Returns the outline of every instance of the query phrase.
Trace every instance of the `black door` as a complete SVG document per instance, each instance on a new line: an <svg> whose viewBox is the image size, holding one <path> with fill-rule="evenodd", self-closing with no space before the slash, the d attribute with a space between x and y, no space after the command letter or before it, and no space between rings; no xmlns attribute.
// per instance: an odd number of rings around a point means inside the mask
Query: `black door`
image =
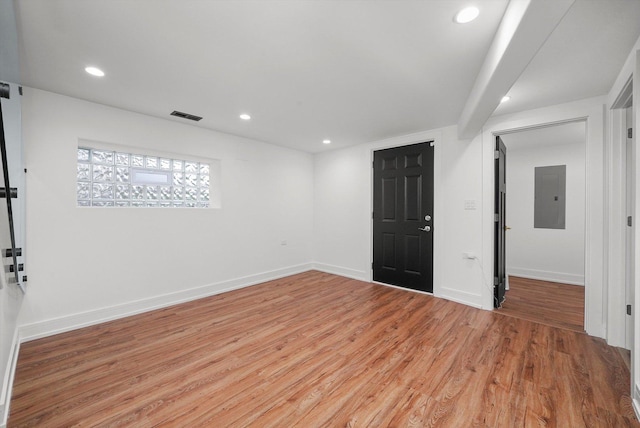
<svg viewBox="0 0 640 428"><path fill-rule="evenodd" d="M418 144L382 150L374 152L374 191L373 236L374 259L373 264L373 281L429 292L433 292L433 209L434 181L433 168L434 152L433 141Z"/></svg>
<svg viewBox="0 0 640 428"><path fill-rule="evenodd" d="M500 137L496 137L495 176L495 233L494 278L494 307L500 307L505 298L506 282L506 241L505 237L506 227L506 147Z"/></svg>

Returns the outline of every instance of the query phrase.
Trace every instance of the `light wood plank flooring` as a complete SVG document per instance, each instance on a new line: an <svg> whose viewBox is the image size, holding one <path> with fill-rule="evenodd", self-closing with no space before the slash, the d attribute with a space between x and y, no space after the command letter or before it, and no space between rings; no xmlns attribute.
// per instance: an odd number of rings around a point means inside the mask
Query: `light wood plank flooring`
<svg viewBox="0 0 640 428"><path fill-rule="evenodd" d="M509 275L509 289L506 293L506 300L498 311L504 315L508 315L557 327L569 329L580 332L584 332L584 304L585 298L584 287L567 284L529 279Z"/></svg>
<svg viewBox="0 0 640 428"><path fill-rule="evenodd" d="M69 426L284 427L398 427L402 426L481 427L640 427L634 417L629 394L629 374L619 354L601 340L578 333L470 307L424 295L314 271L132 317L23 344L18 363L9 426L65 427Z"/></svg>

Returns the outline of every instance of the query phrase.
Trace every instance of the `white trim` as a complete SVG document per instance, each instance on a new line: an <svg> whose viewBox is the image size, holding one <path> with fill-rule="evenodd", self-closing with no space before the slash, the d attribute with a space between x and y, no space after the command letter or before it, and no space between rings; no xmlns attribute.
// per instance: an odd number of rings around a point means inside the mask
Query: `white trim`
<svg viewBox="0 0 640 428"><path fill-rule="evenodd" d="M633 344L631 352L631 384L635 386L634 393L634 399L640 399L640 391L636 388L640 382L640 317L638 314L638 308L640 308L640 256L640 227L637 226L633 228L633 238L634 257L632 269L633 271L633 285L631 288L633 291ZM634 104L632 110L632 126L636 133L640 124L640 109L638 105L640 98L640 37L627 61L633 63L633 71L634 81L633 94ZM637 219L640 212L640 150L638 150L638 143L639 139L635 136L633 145L634 181L634 189L633 214Z"/></svg>
<svg viewBox="0 0 640 428"><path fill-rule="evenodd" d="M627 273L627 227L626 223L627 209L627 194L626 109L609 109L608 143L606 149L608 189L607 202L607 267L608 298L607 307L607 343L612 346L628 348L632 345L626 342L627 332L626 312L619 309L625 307L627 303L626 289Z"/></svg>
<svg viewBox="0 0 640 428"><path fill-rule="evenodd" d="M508 267L507 271L507 275L537 280L562 283L580 286L584 286L584 275L580 275L562 272L544 271L540 270L516 267Z"/></svg>
<svg viewBox="0 0 640 428"><path fill-rule="evenodd" d="M633 95L633 76L632 74L628 76L628 80L624 84L617 97L613 102L610 107L610 109L625 109L633 105L632 103Z"/></svg>
<svg viewBox="0 0 640 428"><path fill-rule="evenodd" d="M630 77L633 77L636 70L636 52L640 47L640 36L636 41L634 46L630 51L628 56L615 81L610 90L607 97L607 105L612 106L616 105L621 93L623 93Z"/></svg>
<svg viewBox="0 0 640 428"><path fill-rule="evenodd" d="M312 268L319 271L336 275L358 280L366 282L369 282L369 278L367 272L344 267L327 264L323 263L313 263Z"/></svg>
<svg viewBox="0 0 640 428"><path fill-rule="evenodd" d="M484 271L493 272L493 240L494 175L493 160L495 136L524 129L574 121L586 121L586 183L585 274L585 329L588 334L602 338L606 338L606 321L607 291L605 285L605 193L605 172L603 159L605 154L604 134L604 97L598 97L565 104L491 118L484 127L482 135L483 151L483 251ZM484 299L488 302L492 299L492 293L486 291Z"/></svg>
<svg viewBox="0 0 640 428"><path fill-rule="evenodd" d="M640 389L639 389L637 384L634 386L632 386L632 403L635 414L637 419L640 421L640 403L638 400L640 396Z"/></svg>
<svg viewBox="0 0 640 428"><path fill-rule="evenodd" d="M60 317L26 325L19 326L20 341L25 342L52 335L85 327L174 305L262 283L311 270L314 266L310 263L298 265L211 284L171 293L80 313Z"/></svg>
<svg viewBox="0 0 640 428"><path fill-rule="evenodd" d="M19 338L18 329L16 329L12 340L10 357L4 379L6 380L2 387L2 393L0 403L0 428L5 428L7 423L10 410L10 404L12 393L20 346L20 342Z"/></svg>
<svg viewBox="0 0 640 428"><path fill-rule="evenodd" d="M482 301L482 296L478 294L470 293L457 290L446 287L440 287L440 292L437 297L449 300L479 309L484 310L488 310L483 305L477 303ZM489 306L489 310L491 310L492 306Z"/></svg>

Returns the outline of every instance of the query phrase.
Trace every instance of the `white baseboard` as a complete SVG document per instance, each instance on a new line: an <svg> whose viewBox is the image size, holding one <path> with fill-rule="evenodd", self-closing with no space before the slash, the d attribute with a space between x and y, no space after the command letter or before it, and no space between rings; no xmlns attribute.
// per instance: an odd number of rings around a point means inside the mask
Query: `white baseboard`
<svg viewBox="0 0 640 428"><path fill-rule="evenodd" d="M635 413L636 419L640 421L640 403L637 401L640 397L640 389L639 389L637 384L633 386L632 406L633 408Z"/></svg>
<svg viewBox="0 0 640 428"><path fill-rule="evenodd" d="M5 378L4 376L5 382L2 387L0 402L0 428L5 428L7 424L10 410L10 402L18 358L20 345L18 330L16 328L11 345L11 352L9 362L6 369Z"/></svg>
<svg viewBox="0 0 640 428"><path fill-rule="evenodd" d="M321 263L313 263L313 269L323 272L337 275L354 279L362 281L369 282L370 280L366 271L362 271Z"/></svg>
<svg viewBox="0 0 640 428"><path fill-rule="evenodd" d="M483 297L476 294L468 293L444 287L434 287L434 293L424 293L456 302L476 308L481 309L485 309L481 303ZM313 263L313 269L366 282L372 281L367 272L338 266L321 263ZM406 288L393 286L388 284L373 282L375 283L404 290L409 290Z"/></svg>
<svg viewBox="0 0 640 428"><path fill-rule="evenodd" d="M580 275L568 273L538 270L518 267L507 267L507 275L515 276L524 278L569 284L584 286L585 281L584 278L584 274Z"/></svg>
<svg viewBox="0 0 640 428"><path fill-rule="evenodd" d="M19 336L21 343L52 335L85 327L182 303L222 293L303 272L313 269L313 265L309 263L303 264L206 285L176 292L89 311L19 326Z"/></svg>
<svg viewBox="0 0 640 428"><path fill-rule="evenodd" d="M437 297L449 300L479 309L487 309L480 303L478 303L482 301L482 296L476 294L464 292L445 287L438 287L434 289L435 293L433 294Z"/></svg>

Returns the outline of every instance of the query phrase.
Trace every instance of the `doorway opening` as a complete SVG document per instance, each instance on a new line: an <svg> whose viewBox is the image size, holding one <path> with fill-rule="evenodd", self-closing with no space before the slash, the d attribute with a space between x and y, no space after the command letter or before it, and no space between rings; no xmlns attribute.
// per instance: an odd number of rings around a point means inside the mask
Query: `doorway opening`
<svg viewBox="0 0 640 428"><path fill-rule="evenodd" d="M505 153L496 152L496 217L494 285L496 306L504 314L578 331L584 331L585 283L586 165L586 121L571 122L520 130L496 136L497 144L503 143ZM502 169L498 168L501 157L504 164ZM505 200L498 205L498 195Z"/></svg>

